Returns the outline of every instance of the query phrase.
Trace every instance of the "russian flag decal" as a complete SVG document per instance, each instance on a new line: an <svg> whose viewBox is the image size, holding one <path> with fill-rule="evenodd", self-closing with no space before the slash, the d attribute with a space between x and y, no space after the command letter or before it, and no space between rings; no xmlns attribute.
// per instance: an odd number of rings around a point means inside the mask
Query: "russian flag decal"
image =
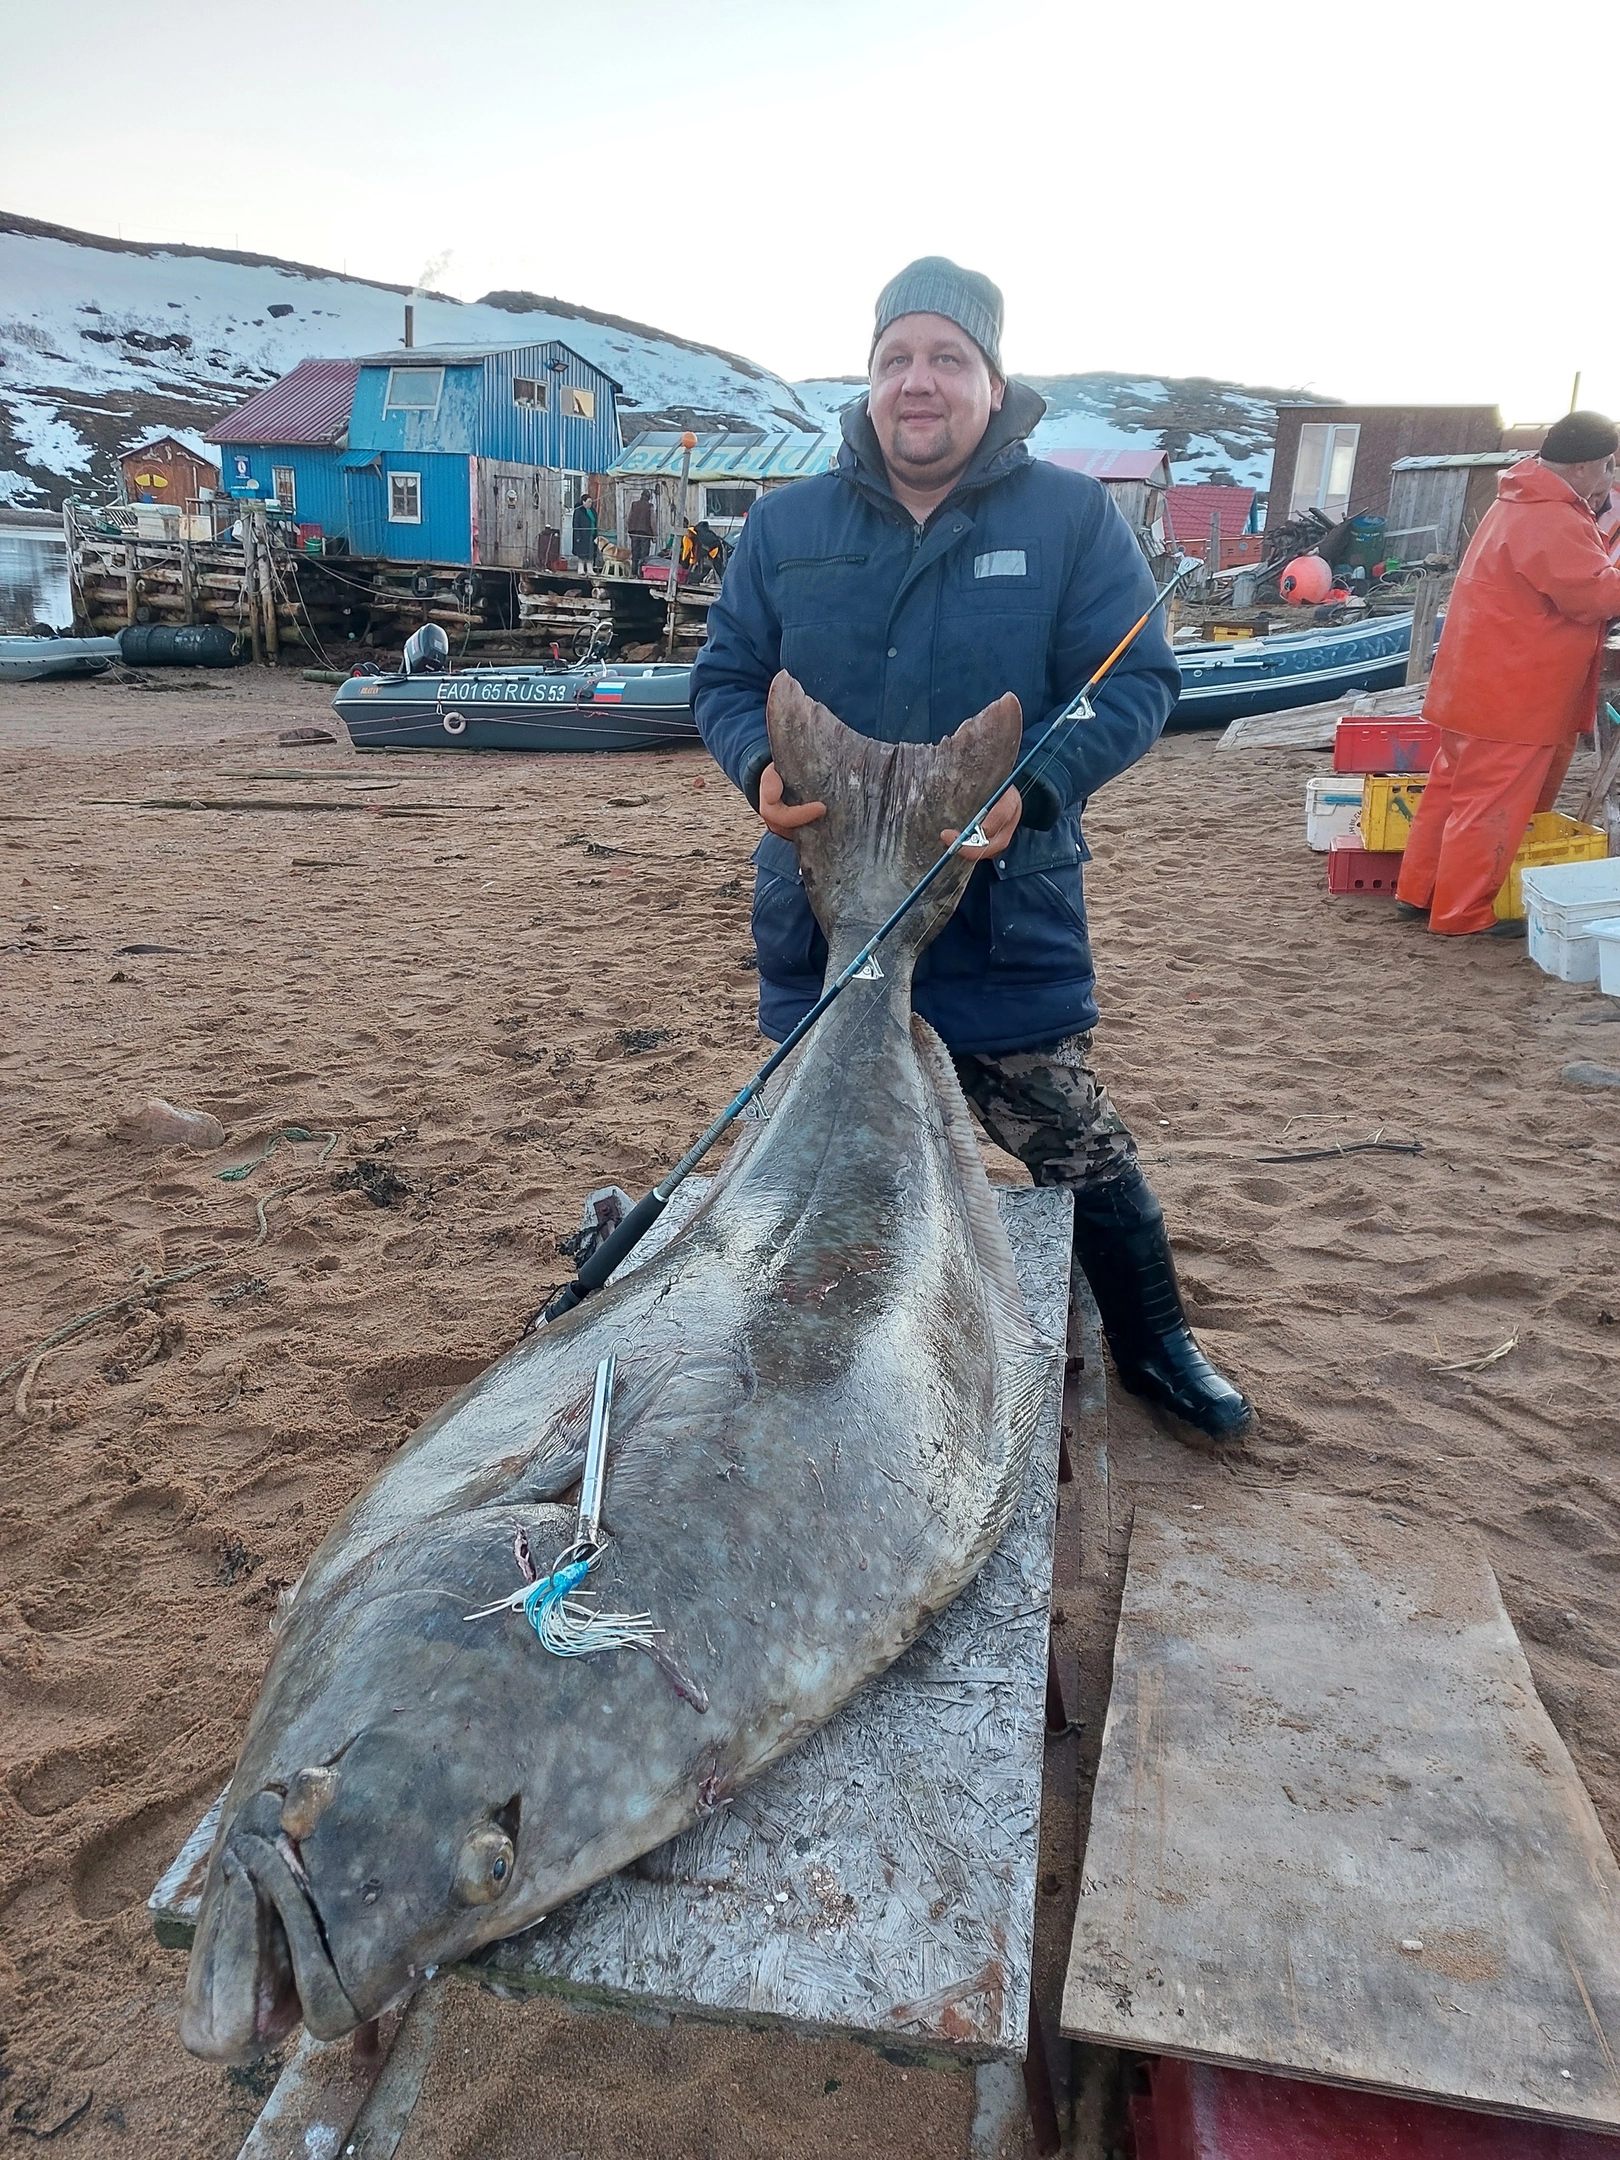
<svg viewBox="0 0 1620 2160"><path fill-rule="evenodd" d="M626 685L622 682L599 682L593 688L593 702L621 702Z"/></svg>

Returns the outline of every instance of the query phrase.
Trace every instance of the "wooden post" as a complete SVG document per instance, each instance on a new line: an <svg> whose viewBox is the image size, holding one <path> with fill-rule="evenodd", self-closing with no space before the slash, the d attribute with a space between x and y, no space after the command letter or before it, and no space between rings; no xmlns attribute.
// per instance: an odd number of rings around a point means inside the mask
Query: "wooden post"
<svg viewBox="0 0 1620 2160"><path fill-rule="evenodd" d="M256 503L252 506L255 517L255 553L265 641L268 663L273 666L279 664L279 627L268 531L268 521L262 504Z"/></svg>
<svg viewBox="0 0 1620 2160"><path fill-rule="evenodd" d="M1221 537L1220 520L1218 512L1212 514L1210 522L1209 543L1205 569L1206 578L1212 578L1221 566Z"/></svg>
<svg viewBox="0 0 1620 2160"><path fill-rule="evenodd" d="M262 664L264 656L260 625L252 513L252 504L243 500L240 519L242 536L244 600L250 637L252 659L255 664Z"/></svg>
<svg viewBox="0 0 1620 2160"><path fill-rule="evenodd" d="M88 602L85 590L83 552L80 536L73 513L72 503L64 503L62 513L66 556L69 572L73 626L77 632L82 622L88 629L90 619Z"/></svg>
<svg viewBox="0 0 1620 2160"><path fill-rule="evenodd" d="M1412 635L1405 678L1407 686L1420 684L1426 680L1430 671L1436 638L1436 622L1441 601L1449 587L1449 577L1444 573L1425 570L1421 575L1415 602Z"/></svg>
<svg viewBox="0 0 1620 2160"><path fill-rule="evenodd" d="M125 604L126 623L132 626L136 623L138 601L137 588L139 565L134 529L131 525L126 534L125 557L126 587Z"/></svg>
<svg viewBox="0 0 1620 2160"><path fill-rule="evenodd" d="M1594 724L1595 757L1592 782L1576 813L1582 821L1603 826L1608 836L1608 853L1613 856L1620 852L1620 723L1613 700L1601 692Z"/></svg>
<svg viewBox="0 0 1620 2160"><path fill-rule="evenodd" d="M678 602L678 580L681 544L685 529L691 452L696 445L696 436L688 430L681 436L682 456L667 592L667 609L664 644L666 660L672 657L675 636Z"/></svg>
<svg viewBox="0 0 1620 2160"><path fill-rule="evenodd" d="M195 580L191 541L188 534L181 542L181 583L185 622L189 626L197 621Z"/></svg>

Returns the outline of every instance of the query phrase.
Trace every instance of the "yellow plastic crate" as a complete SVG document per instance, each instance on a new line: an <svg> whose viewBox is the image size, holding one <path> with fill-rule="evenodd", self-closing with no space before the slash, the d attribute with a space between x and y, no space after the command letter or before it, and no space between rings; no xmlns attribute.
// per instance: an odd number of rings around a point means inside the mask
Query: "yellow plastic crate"
<svg viewBox="0 0 1620 2160"><path fill-rule="evenodd" d="M1525 915L1520 876L1524 868L1560 863L1604 859L1608 853L1606 833L1593 826L1552 811L1535 813L1528 833L1514 860L1507 880L1495 898L1494 911L1498 920L1521 920Z"/></svg>
<svg viewBox="0 0 1620 2160"><path fill-rule="evenodd" d="M1427 779L1427 774L1382 775L1367 774L1363 780L1361 827L1364 846L1371 852L1403 852Z"/></svg>

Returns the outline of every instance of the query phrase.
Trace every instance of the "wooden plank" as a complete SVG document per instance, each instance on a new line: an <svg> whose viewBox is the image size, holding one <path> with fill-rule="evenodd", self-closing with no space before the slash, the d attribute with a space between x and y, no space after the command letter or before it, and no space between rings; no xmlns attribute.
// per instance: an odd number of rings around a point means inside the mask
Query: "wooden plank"
<svg viewBox="0 0 1620 2160"><path fill-rule="evenodd" d="M336 2160L376 2090L398 2042L414 2020L417 2027L417 2044L407 2048L405 2060L416 2072L413 2090L408 2074L403 2084L408 2101L388 2151L396 2144L423 2081L437 1999L423 2019L416 1998L341 2041L324 2046L305 2031L240 2150L239 2160ZM374 2148L386 2142L381 2135L370 2141Z"/></svg>
<svg viewBox="0 0 1620 2160"><path fill-rule="evenodd" d="M1563 1744L1542 1707L1489 1566L1453 1533L1416 1527L1391 1510L1307 1494L1239 1494L1199 1512L1180 1502L1136 1512L1108 1716L1064 2001L1063 2030L1110 2044L1433 2098L1556 2123L1620 2126L1620 1873Z"/></svg>
<svg viewBox="0 0 1620 2160"><path fill-rule="evenodd" d="M1439 610L1451 589L1453 580L1450 574L1425 570L1419 578L1405 681L1408 687L1420 687L1429 677L1437 639Z"/></svg>
<svg viewBox="0 0 1620 2160"><path fill-rule="evenodd" d="M973 1583L893 1669L867 1686L832 1723L706 1823L472 1963L471 1974L504 1995L539 1992L823 2034L854 2034L929 2055L1021 2062L1027 2050L1062 1373L1056 1357L1023 1501L1007 1536ZM1035 1324L1061 1345L1068 1307L1072 1200L1066 1190L1025 1188L997 1193ZM159 1938L177 1947L190 1939L220 1808L217 1802L149 1901ZM647 1258L699 1202L709 1180L689 1179L637 1256Z"/></svg>
<svg viewBox="0 0 1620 2160"><path fill-rule="evenodd" d="M1338 699L1271 713L1243 716L1229 724L1216 747L1224 749L1294 748L1331 749L1335 728L1341 718L1417 714L1421 709L1423 690L1422 684L1369 693L1356 692Z"/></svg>

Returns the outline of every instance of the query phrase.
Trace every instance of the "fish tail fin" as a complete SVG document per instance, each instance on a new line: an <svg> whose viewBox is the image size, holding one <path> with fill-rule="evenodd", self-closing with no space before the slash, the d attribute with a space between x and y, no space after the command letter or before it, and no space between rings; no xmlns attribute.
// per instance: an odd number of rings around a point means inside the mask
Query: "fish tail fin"
<svg viewBox="0 0 1620 2160"><path fill-rule="evenodd" d="M941 854L941 830L960 829L1012 769L1019 752L1023 722L1018 698L1008 692L937 744L883 742L849 729L783 670L773 680L766 709L772 755L789 804L821 800L827 813L795 834L805 889L836 956L841 946L853 951L887 917ZM916 954L942 928L966 884L973 865L958 860L886 945L885 952Z"/></svg>

